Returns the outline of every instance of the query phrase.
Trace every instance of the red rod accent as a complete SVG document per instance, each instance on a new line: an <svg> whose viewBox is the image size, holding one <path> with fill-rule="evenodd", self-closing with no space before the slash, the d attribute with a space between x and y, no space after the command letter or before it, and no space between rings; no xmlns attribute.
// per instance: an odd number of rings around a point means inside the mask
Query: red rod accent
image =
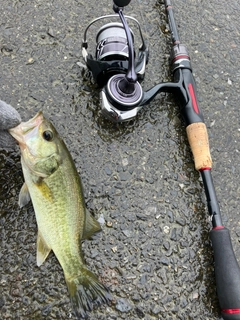
<svg viewBox="0 0 240 320"><path fill-rule="evenodd" d="M180 42L181 41L177 40L172 44L175 45L180 44ZM179 59L173 59L173 62L177 60Z"/></svg>
<svg viewBox="0 0 240 320"><path fill-rule="evenodd" d="M224 228L224 226L217 226L212 229L213 230L219 230Z"/></svg>
<svg viewBox="0 0 240 320"><path fill-rule="evenodd" d="M199 171L210 170L211 170L211 167L207 167L199 169Z"/></svg>
<svg viewBox="0 0 240 320"><path fill-rule="evenodd" d="M224 313L231 314L240 314L240 309L222 309L223 314Z"/></svg>
<svg viewBox="0 0 240 320"><path fill-rule="evenodd" d="M188 85L188 88L190 93L191 99L192 97L193 108L196 113L199 114L199 110L196 97L195 94L193 86L190 82Z"/></svg>
<svg viewBox="0 0 240 320"><path fill-rule="evenodd" d="M171 61L174 62L180 59L185 59L190 60L189 57L190 56L184 55L179 55L177 56ZM177 40L174 44L178 44L181 42Z"/></svg>

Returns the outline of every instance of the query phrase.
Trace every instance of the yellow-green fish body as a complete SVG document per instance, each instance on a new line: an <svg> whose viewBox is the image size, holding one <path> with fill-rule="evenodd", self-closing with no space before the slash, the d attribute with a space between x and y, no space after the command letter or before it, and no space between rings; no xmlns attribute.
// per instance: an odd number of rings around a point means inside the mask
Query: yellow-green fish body
<svg viewBox="0 0 240 320"><path fill-rule="evenodd" d="M51 123L44 118L42 113L38 113L34 118L9 131L18 140L21 151L21 160L25 183L20 192L19 203L22 208L31 198L34 208L38 227L37 250L37 263L39 267L42 264L52 249L63 269L71 300L76 315L79 319L86 317L86 311L90 311L94 302L108 302L111 298L105 286L99 282L96 276L88 270L82 260L81 247L81 240L89 237L95 232L100 230L100 224L86 211L80 177L79 176L71 156L64 143Z"/></svg>

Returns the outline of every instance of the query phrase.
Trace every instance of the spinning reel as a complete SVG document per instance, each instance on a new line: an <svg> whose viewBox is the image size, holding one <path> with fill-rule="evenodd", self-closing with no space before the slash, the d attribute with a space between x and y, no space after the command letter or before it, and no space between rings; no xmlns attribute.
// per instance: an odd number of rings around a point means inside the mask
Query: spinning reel
<svg viewBox="0 0 240 320"><path fill-rule="evenodd" d="M184 107L192 100L196 101L195 92L195 85L192 77L190 61L186 48L178 42L178 37L174 21L171 21L171 15L169 15L170 24L173 30L171 30L173 43L171 58L172 70L175 82L160 83L144 93L140 83L144 79L146 65L148 62L149 51L147 43L143 38L139 22L134 18L123 14L124 7L130 3L130 0L113 0L113 6L114 14L99 17L90 22L85 31L82 44L82 54L88 68L92 73L94 79L101 89L100 94L103 114L109 119L115 122L127 121L135 117L140 109L151 101L158 92L167 92L174 93L181 105ZM88 54L87 50L88 46L87 37L87 33L89 29L93 24L102 20L111 20L114 18L119 21L105 23L99 30L96 37L96 49L95 56ZM128 24L128 20L133 22L137 27L141 40L141 44L137 53L135 52L134 41L134 34ZM196 112L192 112L192 117L196 120L202 121L203 119L199 111L196 118ZM183 75L185 68L190 72Z"/></svg>
<svg viewBox="0 0 240 320"><path fill-rule="evenodd" d="M93 77L97 84L102 88L101 92L102 108L103 114L115 122L129 120L137 115L143 96L142 88L139 82L144 79L146 65L148 61L148 47L143 38L139 22L133 17L123 15L123 7L130 3L130 0L114 0L113 9L115 13L110 15L100 17L95 19L89 24L84 33L84 37L82 45L82 53L89 70L91 70ZM87 32L89 27L100 20L107 20L120 17L120 22L110 22L102 26L98 32L96 38L97 43L95 57L87 53ZM137 55L134 46L134 34L128 25L127 20L131 20L137 27L142 42Z"/></svg>

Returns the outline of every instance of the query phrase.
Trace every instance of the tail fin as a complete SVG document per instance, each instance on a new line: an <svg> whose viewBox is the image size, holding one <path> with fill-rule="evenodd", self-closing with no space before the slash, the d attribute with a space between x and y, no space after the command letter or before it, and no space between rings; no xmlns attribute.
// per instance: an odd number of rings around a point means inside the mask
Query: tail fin
<svg viewBox="0 0 240 320"><path fill-rule="evenodd" d="M103 284L99 282L98 278L90 271L84 266L79 271L79 275L73 278L68 278L66 274L65 277L66 281L70 295L70 299L76 316L78 320L87 318L87 311L91 311L94 305L99 305L102 303L109 303L112 299L111 295L108 290Z"/></svg>

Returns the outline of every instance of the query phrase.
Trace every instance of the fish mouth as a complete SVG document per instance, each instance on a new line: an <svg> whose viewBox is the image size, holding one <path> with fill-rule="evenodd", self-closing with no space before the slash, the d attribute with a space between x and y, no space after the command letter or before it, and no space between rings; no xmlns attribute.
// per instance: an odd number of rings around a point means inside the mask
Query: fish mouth
<svg viewBox="0 0 240 320"><path fill-rule="evenodd" d="M23 145L21 146L25 145L25 141L24 136L25 135L32 130L37 127L41 124L43 120L43 116L41 111L40 111L31 119L26 122L22 122L17 126L8 130L11 135L17 140L20 146Z"/></svg>

